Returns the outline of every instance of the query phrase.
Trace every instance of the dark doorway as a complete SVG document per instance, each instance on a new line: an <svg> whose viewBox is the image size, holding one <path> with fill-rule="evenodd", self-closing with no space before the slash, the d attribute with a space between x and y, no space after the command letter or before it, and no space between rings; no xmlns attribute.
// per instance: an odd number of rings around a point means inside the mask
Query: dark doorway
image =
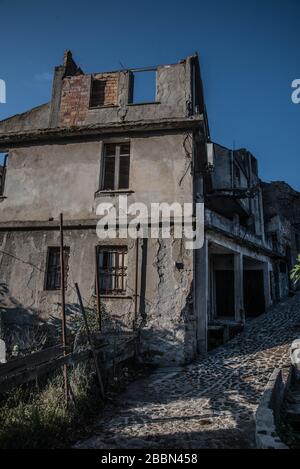
<svg viewBox="0 0 300 469"><path fill-rule="evenodd" d="M244 270L244 304L246 317L255 317L265 312L264 282L263 271L261 270Z"/></svg>
<svg viewBox="0 0 300 469"><path fill-rule="evenodd" d="M234 272L231 270L215 270L216 294L216 313L218 317L231 317L231 318L235 316L234 307Z"/></svg>

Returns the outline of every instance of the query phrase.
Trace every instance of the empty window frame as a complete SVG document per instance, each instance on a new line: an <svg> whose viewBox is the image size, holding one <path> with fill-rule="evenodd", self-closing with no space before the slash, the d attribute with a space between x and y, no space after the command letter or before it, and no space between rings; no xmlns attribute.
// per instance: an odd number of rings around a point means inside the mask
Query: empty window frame
<svg viewBox="0 0 300 469"><path fill-rule="evenodd" d="M3 196L4 192L5 185L6 169L7 159L8 155L3 153L0 153L0 196Z"/></svg>
<svg viewBox="0 0 300 469"><path fill-rule="evenodd" d="M101 185L101 190L112 190L129 189L130 156L130 143L120 143L118 144L105 144L103 151L103 165Z"/></svg>
<svg viewBox="0 0 300 469"><path fill-rule="evenodd" d="M111 88L108 84L108 80L104 78L92 78L91 90L90 103L90 107L106 106L110 106L115 104L114 99L114 95L112 92Z"/></svg>
<svg viewBox="0 0 300 469"><path fill-rule="evenodd" d="M271 237L273 250L276 251L278 250L278 237L277 233L272 233Z"/></svg>
<svg viewBox="0 0 300 469"><path fill-rule="evenodd" d="M234 187L237 188L241 187L241 174L240 170L237 165L234 165Z"/></svg>
<svg viewBox="0 0 300 469"><path fill-rule="evenodd" d="M93 79L91 85L90 106L90 107L94 107L103 106L105 103L105 95L106 85L107 81L104 79Z"/></svg>
<svg viewBox="0 0 300 469"><path fill-rule="evenodd" d="M123 247L98 247L98 269L100 294L109 295L121 295L126 293L127 281L127 247L121 246Z"/></svg>
<svg viewBox="0 0 300 469"><path fill-rule="evenodd" d="M61 285L60 284L61 280L60 257L60 247L49 247L47 257L47 266L45 286L45 290L60 290ZM69 254L70 251L68 247L64 247L64 256L65 278L65 285L67 285L68 266Z"/></svg>
<svg viewBox="0 0 300 469"><path fill-rule="evenodd" d="M131 72L131 79L130 102L131 104L146 103L152 103L156 102L156 69L149 70L140 70Z"/></svg>

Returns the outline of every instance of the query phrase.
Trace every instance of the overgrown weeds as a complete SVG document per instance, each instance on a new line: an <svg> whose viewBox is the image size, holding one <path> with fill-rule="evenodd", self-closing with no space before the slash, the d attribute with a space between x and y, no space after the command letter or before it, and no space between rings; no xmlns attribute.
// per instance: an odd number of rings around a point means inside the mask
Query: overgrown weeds
<svg viewBox="0 0 300 469"><path fill-rule="evenodd" d="M101 403L98 390L94 383L94 376L88 364L80 364L69 372L69 380L72 396L67 406L65 398L62 373L60 372L46 380L38 390L36 385L18 387L4 396L0 403L0 448L4 449L37 448L66 448L74 441L84 434L93 415L98 412L101 407Z"/></svg>

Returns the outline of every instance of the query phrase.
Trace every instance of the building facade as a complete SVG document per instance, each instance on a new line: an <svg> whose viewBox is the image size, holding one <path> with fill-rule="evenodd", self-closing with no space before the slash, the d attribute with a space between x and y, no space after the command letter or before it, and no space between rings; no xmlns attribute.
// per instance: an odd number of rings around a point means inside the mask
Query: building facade
<svg viewBox="0 0 300 469"><path fill-rule="evenodd" d="M282 276L274 275L274 265L287 264L286 253L275 250L270 233L266 236L263 194L255 157L244 149L232 151L210 141L197 54L175 64L150 68L86 74L74 62L71 53L66 51L63 65L55 68L51 102L0 122L0 151L8 155L1 172L0 241L1 322L12 329L16 324L27 326L36 321L58 323L61 314L59 252L59 215L63 212L66 274L66 303L68 321L78 310L78 301L73 285L78 282L87 306L95 302L95 279L98 274L101 304L105 312L104 330L111 325L126 330L138 329L140 333L141 359L162 365L189 362L196 355L225 340L248 319L264 312L275 301L288 294L289 289L282 286L288 279L288 266ZM126 196L128 204L143 203L148 207L153 203L205 204L205 237L203 247L195 250L187 249L184 241L173 236L165 240L160 233L156 238L119 238L119 224L116 239L99 239L96 232L98 204L109 203L118 206L120 196ZM152 97L138 99L139 84L153 77Z"/></svg>

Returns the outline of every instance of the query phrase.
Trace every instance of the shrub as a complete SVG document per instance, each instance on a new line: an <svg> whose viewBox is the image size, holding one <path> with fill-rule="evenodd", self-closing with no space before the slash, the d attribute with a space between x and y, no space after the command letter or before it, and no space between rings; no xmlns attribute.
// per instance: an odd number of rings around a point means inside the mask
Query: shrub
<svg viewBox="0 0 300 469"><path fill-rule="evenodd" d="M293 281L295 285L299 282L300 278L300 253L297 258L297 262L294 268L292 269L291 274L291 278Z"/></svg>

